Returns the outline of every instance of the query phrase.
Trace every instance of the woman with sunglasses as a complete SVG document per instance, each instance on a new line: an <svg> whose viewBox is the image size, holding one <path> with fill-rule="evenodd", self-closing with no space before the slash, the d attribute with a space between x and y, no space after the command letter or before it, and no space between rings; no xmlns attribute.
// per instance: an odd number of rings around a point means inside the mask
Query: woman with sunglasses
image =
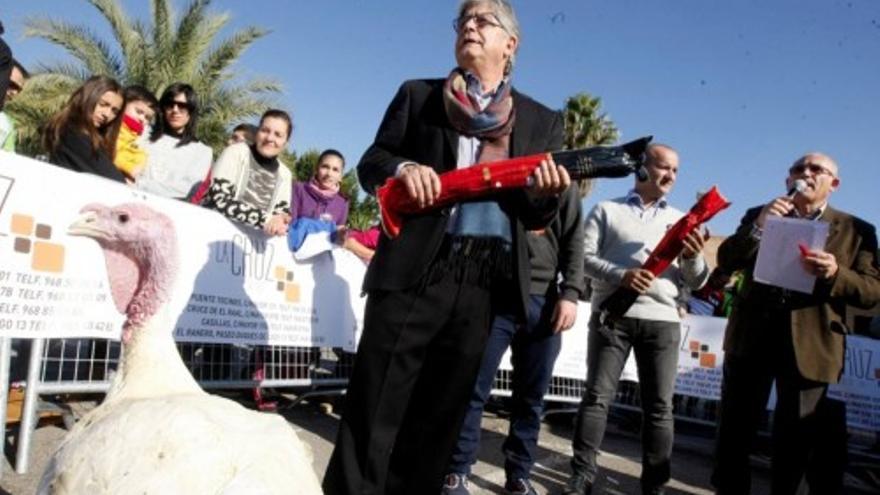
<svg viewBox="0 0 880 495"><path fill-rule="evenodd" d="M193 87L188 84L178 82L167 87L160 98L160 111L149 142L146 147L148 160L144 171L135 184L138 189L168 198L185 199L194 191L206 176L213 160L213 151L196 137L199 109L197 96Z"/></svg>
<svg viewBox="0 0 880 495"><path fill-rule="evenodd" d="M120 182L125 182L124 176L113 164L116 138L119 130L120 115L123 104L122 88L115 80L105 76L94 76L89 79L72 94L64 108L52 117L46 127L43 137L43 142L50 155L50 162L60 167L79 172L90 173Z"/></svg>

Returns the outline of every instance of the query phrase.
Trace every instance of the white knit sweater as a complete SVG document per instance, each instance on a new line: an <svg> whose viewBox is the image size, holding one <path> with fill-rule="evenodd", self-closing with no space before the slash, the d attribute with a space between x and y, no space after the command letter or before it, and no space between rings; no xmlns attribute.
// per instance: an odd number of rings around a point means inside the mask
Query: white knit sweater
<svg viewBox="0 0 880 495"><path fill-rule="evenodd" d="M200 142L191 142L183 146L177 147L178 139L172 136L164 135L154 142L148 142L145 147L147 154L147 163L143 172L136 180L137 189L165 197L178 199L187 197L195 187L205 179L212 165L213 155L212 149Z"/></svg>
<svg viewBox="0 0 880 495"><path fill-rule="evenodd" d="M585 222L585 273L591 279L593 311L597 311L602 302L618 288L626 270L641 266L668 229L683 216L683 212L667 205L657 206L656 215L652 211L640 216L638 212L639 206L627 203L624 197L598 203L589 214ZM702 255L690 260L679 257L660 277L654 281L646 294L640 295L634 304L624 316L628 317L662 321L680 321L677 305L682 285L695 289L700 287L708 280L709 270Z"/></svg>

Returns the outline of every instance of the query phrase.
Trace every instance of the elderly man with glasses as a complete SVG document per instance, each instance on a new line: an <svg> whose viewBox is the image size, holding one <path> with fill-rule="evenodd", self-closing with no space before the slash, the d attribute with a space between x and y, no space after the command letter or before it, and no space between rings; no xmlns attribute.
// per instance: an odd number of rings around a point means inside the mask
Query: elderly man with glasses
<svg viewBox="0 0 880 495"><path fill-rule="evenodd" d="M727 238L718 249L718 267L729 273L744 269L745 281L733 305L724 340L725 356L713 482L719 494L747 494L750 487L749 451L766 407L772 384L775 379L777 395L773 424L772 494L801 494L808 485L810 493L839 493L842 485L842 460L828 454L828 445L845 446L845 416L840 405L826 397L828 385L838 381L843 370L848 306L870 307L880 302L880 272L878 268L876 229L867 222L831 207L827 201L840 184L837 164L828 156L820 153L810 153L797 160L789 170L786 186L792 193L747 211L735 234ZM765 222L769 216L785 216L829 223L829 234L824 248L803 252L802 268L817 277L811 294L786 290L754 281L753 272ZM801 188L794 187L797 180L804 181Z"/></svg>
<svg viewBox="0 0 880 495"><path fill-rule="evenodd" d="M336 444L323 484L326 494L395 494L438 493L477 376L496 301L512 302L520 319L524 319L530 279L526 231L545 227L556 214L559 195L570 183L569 175L548 157L534 172L531 189L502 193L483 201L464 203L408 216L395 240L382 235L363 284L368 295L364 325ZM361 183L370 194L394 176L405 183L413 200L428 206L440 195L440 173L485 162L561 149L563 128L561 116L511 88L510 76L520 33L513 9L506 0L466 0L461 5L454 26L456 67L447 78L405 81L390 104L373 143L357 165Z"/></svg>

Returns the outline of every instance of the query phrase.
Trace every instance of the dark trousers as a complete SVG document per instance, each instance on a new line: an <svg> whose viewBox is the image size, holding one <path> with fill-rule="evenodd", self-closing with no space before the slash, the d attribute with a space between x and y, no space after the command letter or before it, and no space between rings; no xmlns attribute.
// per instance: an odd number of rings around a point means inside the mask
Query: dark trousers
<svg viewBox="0 0 880 495"><path fill-rule="evenodd" d="M534 460L543 409L543 398L552 377L553 366L561 348L561 335L552 333L551 320L556 298L532 295L527 310L528 319L524 325L520 323L510 314L499 315L494 318L477 380L449 467L450 472L468 474L478 455L483 408L489 396L500 361L509 346L512 350L512 408L508 435L502 447L505 455L505 471L508 481L519 478L528 479Z"/></svg>
<svg viewBox="0 0 880 495"><path fill-rule="evenodd" d="M680 337L680 323L674 322L622 318L609 329L601 327L597 311L590 317L587 356L588 373L585 392L580 405L573 441L574 454L571 463L573 472L584 474L589 482L594 482L598 471L596 457L605 432L609 407L614 398L620 376L630 350L634 350L638 369L639 387L643 414L642 433L642 465L641 484L644 491L661 486L669 480L674 431L673 407L672 403L677 367Z"/></svg>
<svg viewBox="0 0 880 495"><path fill-rule="evenodd" d="M711 481L719 494L748 494L750 490L750 470L749 457L762 417L765 412L772 384L776 381L777 401L773 419L772 440L773 452L771 476L773 495L798 494L835 494L841 492L846 452L845 409L841 403L826 398L827 384L810 381L800 376L795 359L787 316L766 321L761 329L767 336L761 349L756 349L752 356L726 354L723 371L722 395L716 435L715 466Z"/></svg>
<svg viewBox="0 0 880 495"><path fill-rule="evenodd" d="M422 290L371 293L366 304L364 332L360 341L335 447L323 481L325 494L394 494L439 493L442 483L479 367L490 323L490 293L488 289L457 282L450 273Z"/></svg>

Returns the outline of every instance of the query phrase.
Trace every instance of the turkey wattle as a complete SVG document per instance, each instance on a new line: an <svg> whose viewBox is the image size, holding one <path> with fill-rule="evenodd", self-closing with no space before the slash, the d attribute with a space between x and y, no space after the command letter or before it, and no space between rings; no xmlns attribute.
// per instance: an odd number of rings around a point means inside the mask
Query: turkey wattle
<svg viewBox="0 0 880 495"><path fill-rule="evenodd" d="M123 359L104 402L80 420L65 437L43 474L38 494L261 494L322 493L312 466L311 452L282 417L251 411L234 402L205 393L195 381L181 360L172 337L175 316L168 313L166 304L173 290L177 265L177 240L172 220L142 204L124 204L113 207L91 204L81 210L82 217L69 227L69 234L93 238L104 251L112 296L117 308L127 316L123 329Z"/></svg>

